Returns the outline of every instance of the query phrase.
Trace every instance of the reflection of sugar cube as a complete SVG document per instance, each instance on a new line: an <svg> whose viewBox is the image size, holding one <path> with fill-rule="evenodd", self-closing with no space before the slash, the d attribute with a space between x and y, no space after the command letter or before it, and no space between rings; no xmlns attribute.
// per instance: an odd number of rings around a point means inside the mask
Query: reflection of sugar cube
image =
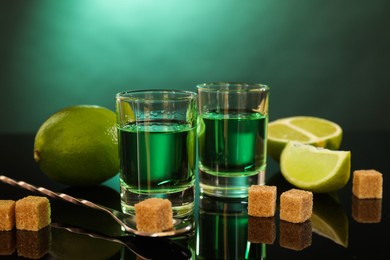
<svg viewBox="0 0 390 260"><path fill-rule="evenodd" d="M307 247L311 245L312 241L312 227L311 222L312 221L308 220L302 223L292 223L284 221L280 221L280 235L279 240L280 246L286 248L298 251L302 250Z"/></svg>
<svg viewBox="0 0 390 260"><path fill-rule="evenodd" d="M16 200L15 209L16 229L23 230L37 231L49 225L51 221L50 216L51 213L49 200L45 197L35 196L28 196L24 198L17 201Z"/></svg>
<svg viewBox="0 0 390 260"><path fill-rule="evenodd" d="M381 217L382 199L360 199L353 195L352 200L352 216L354 220L360 223L378 223L381 221Z"/></svg>
<svg viewBox="0 0 390 260"><path fill-rule="evenodd" d="M173 226L173 218L172 207L171 202L167 199L155 198L151 198L135 204L135 210L136 226L139 231L150 232L160 232L164 230L171 229Z"/></svg>
<svg viewBox="0 0 390 260"><path fill-rule="evenodd" d="M258 185L253 185L249 188L248 195L248 215L258 217L269 217L274 216L275 212L276 204L276 186Z"/></svg>
<svg viewBox="0 0 390 260"><path fill-rule="evenodd" d="M352 191L355 196L360 199L378 198L382 198L382 187L383 183L382 174L375 170L355 170L353 173L353 182Z"/></svg>
<svg viewBox="0 0 390 260"><path fill-rule="evenodd" d="M5 231L7 232L2 231L1 233L0 231L0 256L11 255L14 253L16 246L16 241L15 232L13 231Z"/></svg>
<svg viewBox="0 0 390 260"><path fill-rule="evenodd" d="M286 221L296 223L300 223L304 222L310 218L312 214L313 202L313 196L312 192L296 189L290 189L290 190L283 192L280 197L280 219Z"/></svg>
<svg viewBox="0 0 390 260"><path fill-rule="evenodd" d="M51 228L52 227L48 226L36 232L34 232L23 230L16 230L16 242L17 252L18 256L31 259L40 259L49 252L51 243Z"/></svg>
<svg viewBox="0 0 390 260"><path fill-rule="evenodd" d="M15 201L11 200L0 200L0 231L8 231L13 229L15 224Z"/></svg>
<svg viewBox="0 0 390 260"><path fill-rule="evenodd" d="M276 236L275 217L255 217L249 216L248 219L248 241L252 243L256 243L273 244Z"/></svg>

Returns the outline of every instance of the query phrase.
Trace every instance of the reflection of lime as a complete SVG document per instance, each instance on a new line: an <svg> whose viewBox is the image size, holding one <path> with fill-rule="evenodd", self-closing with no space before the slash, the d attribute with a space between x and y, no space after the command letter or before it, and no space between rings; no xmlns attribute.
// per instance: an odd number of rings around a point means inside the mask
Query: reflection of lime
<svg viewBox="0 0 390 260"><path fill-rule="evenodd" d="M93 259L108 259L120 251L122 247L120 244L108 241L93 238L86 235L78 234L70 232L64 229L56 228L52 228L52 242L50 252L54 256L59 259L72 259L76 260Z"/></svg>
<svg viewBox="0 0 390 260"><path fill-rule="evenodd" d="M187 148L188 160L189 166L191 170L195 169L196 151L196 128L190 130L187 136Z"/></svg>
<svg viewBox="0 0 390 260"><path fill-rule="evenodd" d="M116 124L116 117L115 113L108 109L99 106L81 105L65 108L55 113L46 120L39 129L35 137L34 150L34 158L43 172L48 176L54 180L65 184L82 186L93 185L97 184L110 178L117 174L119 168L118 147Z"/></svg>
<svg viewBox="0 0 390 260"><path fill-rule="evenodd" d="M136 118L135 119L135 115L129 103L125 101L120 101L120 106L118 102L117 104L117 108L115 108L119 111L120 117L120 121L121 125L130 123L135 122Z"/></svg>
<svg viewBox="0 0 390 260"><path fill-rule="evenodd" d="M328 194L316 194L314 197L313 207L313 211L312 215L310 219L312 223L313 232L330 239L336 243L346 247L348 246L348 219L346 214L341 204Z"/></svg>
<svg viewBox="0 0 390 260"><path fill-rule="evenodd" d="M342 130L339 125L331 121L316 117L302 116L284 118L273 121L268 124L268 144L267 142L268 153L274 160L279 161L281 153L288 141L295 141L307 144L311 144L318 147L322 147L333 150L337 150L339 148L342 138Z"/></svg>
<svg viewBox="0 0 390 260"><path fill-rule="evenodd" d="M86 207L82 207L73 204L58 200L53 200L51 203L52 220L55 222L64 224L80 226L89 230L99 231L99 233L112 235L121 233L121 227L117 222L104 212L97 211ZM61 190L61 192L77 198L82 198L99 204L108 207L115 209L120 209L120 194L112 188L102 185L92 187L68 187L65 189Z"/></svg>
<svg viewBox="0 0 390 260"><path fill-rule="evenodd" d="M197 136L198 134L198 146L199 148L204 147L205 133L205 124L202 118L200 117L198 117Z"/></svg>

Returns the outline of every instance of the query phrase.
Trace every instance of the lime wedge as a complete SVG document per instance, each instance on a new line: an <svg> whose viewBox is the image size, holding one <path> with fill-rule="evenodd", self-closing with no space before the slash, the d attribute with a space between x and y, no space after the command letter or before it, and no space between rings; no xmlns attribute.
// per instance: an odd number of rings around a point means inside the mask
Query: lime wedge
<svg viewBox="0 0 390 260"><path fill-rule="evenodd" d="M318 147L322 147L333 150L337 150L339 148L342 138L342 128L337 124L331 121L317 117L305 116L297 116L293 117L289 117L280 119L273 121L268 124L268 141L267 145L268 149L268 153L274 160L279 161L281 153L285 146L290 141L295 141L307 144L311 144Z"/></svg>
<svg viewBox="0 0 390 260"><path fill-rule="evenodd" d="M335 191L341 189L348 181L350 177L350 151L333 151L328 149L316 147L296 142L289 142L286 146L281 155L280 162L280 168L283 175L288 182L297 187L302 189L320 193Z"/></svg>

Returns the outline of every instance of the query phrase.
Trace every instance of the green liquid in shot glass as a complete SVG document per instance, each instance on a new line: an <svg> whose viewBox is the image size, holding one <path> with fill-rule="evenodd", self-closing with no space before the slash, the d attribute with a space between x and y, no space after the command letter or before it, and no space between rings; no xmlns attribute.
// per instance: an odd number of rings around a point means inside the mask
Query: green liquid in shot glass
<svg viewBox="0 0 390 260"><path fill-rule="evenodd" d="M120 151L120 175L121 181L128 189L141 194L168 193L179 191L187 188L193 186L195 178L196 142L196 129L182 122L170 121L152 121L138 122L118 129L119 133Z"/></svg>
<svg viewBox="0 0 390 260"><path fill-rule="evenodd" d="M199 130L199 159L201 169L210 174L233 176L240 175L252 174L266 165L266 153L267 117L260 113L248 112L246 113L234 111L223 112L224 114L210 112L202 115Z"/></svg>

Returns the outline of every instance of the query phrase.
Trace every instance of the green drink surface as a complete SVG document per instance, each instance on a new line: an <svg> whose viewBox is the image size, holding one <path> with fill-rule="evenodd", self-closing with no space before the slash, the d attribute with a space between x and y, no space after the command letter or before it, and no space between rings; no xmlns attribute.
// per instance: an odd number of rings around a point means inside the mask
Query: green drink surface
<svg viewBox="0 0 390 260"><path fill-rule="evenodd" d="M256 171L266 164L266 137L267 133L266 129L268 118L260 113L238 113L230 110L228 114L209 113L201 115L201 121L199 125L199 159L201 169L209 172L214 172L215 174L252 172Z"/></svg>
<svg viewBox="0 0 390 260"><path fill-rule="evenodd" d="M137 124L129 125L123 128L119 128L118 137L119 135L120 173L121 181L130 189L138 190L139 193L168 192L172 192L192 186L195 179L195 168L196 152L195 148L196 142L196 129L180 122L170 121L149 122L137 122Z"/></svg>

